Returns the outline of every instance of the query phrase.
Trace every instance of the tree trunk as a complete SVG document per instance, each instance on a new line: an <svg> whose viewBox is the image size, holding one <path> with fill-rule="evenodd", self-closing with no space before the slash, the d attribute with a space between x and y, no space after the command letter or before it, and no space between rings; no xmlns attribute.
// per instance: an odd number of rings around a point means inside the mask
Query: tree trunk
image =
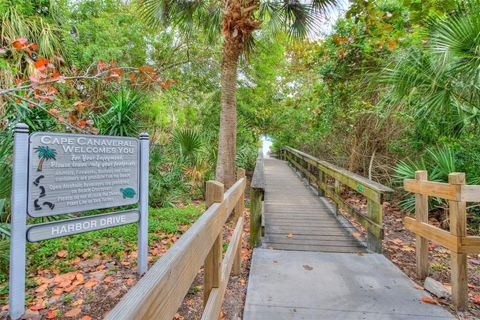
<svg viewBox="0 0 480 320"><path fill-rule="evenodd" d="M221 68L221 104L220 121L219 138L218 153L216 169L216 179L221 182L228 188L234 184L235 180L236 156L236 137L237 113L236 109L237 69L240 52L240 45L236 38L224 39L223 48L223 52Z"/></svg>

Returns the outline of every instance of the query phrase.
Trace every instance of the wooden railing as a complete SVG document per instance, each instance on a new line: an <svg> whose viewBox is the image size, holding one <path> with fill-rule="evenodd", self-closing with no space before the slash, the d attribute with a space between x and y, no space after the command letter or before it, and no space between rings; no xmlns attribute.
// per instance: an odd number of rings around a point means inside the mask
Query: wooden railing
<svg viewBox="0 0 480 320"><path fill-rule="evenodd" d="M377 252L382 252L382 241L384 236L383 221L383 204L385 196L392 193L392 189L361 176L300 151L289 147L284 147L279 152L280 158L289 162L307 178L310 183L316 186L320 194L328 197L336 203L337 207L342 209L357 220L367 231L367 245L369 250ZM361 211L345 201L341 196L341 191L346 187L351 188L363 196L367 199L367 214L362 213Z"/></svg>
<svg viewBox="0 0 480 320"><path fill-rule="evenodd" d="M237 174L238 180L228 191L224 193L224 185L215 181L207 181L206 198L207 209L202 215L168 251L165 255L161 257L135 286L131 288L115 308L107 315L106 319L115 320L149 319L172 320L194 280L201 266L204 265L204 308L202 319L209 320L219 318L225 290L233 267L233 274L240 275L241 255L241 244L243 228L243 204L245 185L245 172L242 168ZM224 257L222 252L223 226L234 209L233 221L236 221L236 226Z"/></svg>
<svg viewBox="0 0 480 320"><path fill-rule="evenodd" d="M404 226L416 234L416 244L417 274L418 278L423 279L429 274L428 247L428 239L451 250L451 273L452 299L456 309L463 309L467 306L468 298L467 253L480 253L480 237L467 236L467 223L466 202L480 202L480 185L465 185L465 173L451 173L448 178L448 183L443 183L428 181L428 175L426 171L417 171L414 179L408 179L404 181L404 189L415 194L415 219L408 217L404 219ZM428 196L448 200L449 214L449 231L428 224Z"/></svg>

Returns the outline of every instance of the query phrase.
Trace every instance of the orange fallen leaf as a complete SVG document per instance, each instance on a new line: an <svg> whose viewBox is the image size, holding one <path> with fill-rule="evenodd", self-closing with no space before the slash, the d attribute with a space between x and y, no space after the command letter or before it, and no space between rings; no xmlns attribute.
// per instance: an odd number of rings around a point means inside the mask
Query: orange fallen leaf
<svg viewBox="0 0 480 320"><path fill-rule="evenodd" d="M480 306L480 295L476 295L472 297L472 301L476 304L479 304Z"/></svg>
<svg viewBox="0 0 480 320"><path fill-rule="evenodd" d="M76 317L81 313L81 308L75 308L73 309L72 309L65 313L64 316L67 317L71 318Z"/></svg>
<svg viewBox="0 0 480 320"><path fill-rule="evenodd" d="M84 284L86 285L83 285L87 288L91 288L97 285L99 283L96 281L90 281Z"/></svg>
<svg viewBox="0 0 480 320"><path fill-rule="evenodd" d="M135 279L130 278L126 280L126 284L129 286L131 286L135 283Z"/></svg>
<svg viewBox="0 0 480 320"><path fill-rule="evenodd" d="M352 234L353 236L353 237L357 238L361 236L361 234L357 232L356 232Z"/></svg>
<svg viewBox="0 0 480 320"><path fill-rule="evenodd" d="M240 283L243 287L246 283L247 282L243 279L242 280L241 278Z"/></svg>
<svg viewBox="0 0 480 320"><path fill-rule="evenodd" d="M78 299L72 303L72 306L81 306L83 304L84 300L82 299Z"/></svg>
<svg viewBox="0 0 480 320"><path fill-rule="evenodd" d="M476 286L472 284L468 284L467 286L469 287L467 288L474 289L476 288Z"/></svg>
<svg viewBox="0 0 480 320"><path fill-rule="evenodd" d="M76 275L76 279L81 282L84 282L84 278L83 274L80 273Z"/></svg>
<svg viewBox="0 0 480 320"><path fill-rule="evenodd" d="M113 282L114 278L111 276L107 276L104 280L104 282L109 283Z"/></svg>
<svg viewBox="0 0 480 320"><path fill-rule="evenodd" d="M55 310L49 310L46 316L47 319L53 319L57 317L57 311Z"/></svg>
<svg viewBox="0 0 480 320"><path fill-rule="evenodd" d="M57 295L61 295L63 293L63 289L61 288L55 288L53 291L54 294Z"/></svg>
<svg viewBox="0 0 480 320"><path fill-rule="evenodd" d="M421 301L426 303L433 304L437 305L438 303L438 301L434 299L426 297L421 298Z"/></svg>
<svg viewBox="0 0 480 320"><path fill-rule="evenodd" d="M40 286L35 289L35 292L38 293L43 293L47 290L48 286L48 284L44 284Z"/></svg>
<svg viewBox="0 0 480 320"><path fill-rule="evenodd" d="M92 320L92 318L90 316L86 315L82 317L81 320Z"/></svg>
<svg viewBox="0 0 480 320"><path fill-rule="evenodd" d="M66 250L60 250L57 254L57 256L63 258L67 256L68 255L68 251Z"/></svg>
<svg viewBox="0 0 480 320"><path fill-rule="evenodd" d="M292 233L288 233L287 238L293 238L293 234Z"/></svg>
<svg viewBox="0 0 480 320"><path fill-rule="evenodd" d="M225 318L225 315L223 311L221 311L220 318L222 320L226 319Z"/></svg>

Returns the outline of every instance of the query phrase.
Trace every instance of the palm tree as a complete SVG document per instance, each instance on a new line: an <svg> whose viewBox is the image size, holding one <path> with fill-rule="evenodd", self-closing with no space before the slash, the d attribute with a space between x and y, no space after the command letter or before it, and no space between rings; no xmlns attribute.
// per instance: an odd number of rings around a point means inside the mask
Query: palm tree
<svg viewBox="0 0 480 320"><path fill-rule="evenodd" d="M149 24L156 25L167 22L186 30L196 26L204 29L210 39L215 39L217 35L221 33L222 41L221 82L221 101L220 124L216 173L216 179L224 183L227 188L235 182L236 137L236 97L237 69L240 56L253 48L254 41L253 33L262 27L273 32L288 32L292 37L299 38L306 36L308 32L320 25L319 16L330 6L334 4L337 0L313 0L307 1L291 0L160 0L141 0L142 14Z"/></svg>
<svg viewBox="0 0 480 320"><path fill-rule="evenodd" d="M39 146L35 148L34 149L35 153L37 153L38 157L40 160L37 169L39 172L43 171L43 165L46 159L47 160L56 160L56 156L57 154L56 150L51 148L47 146Z"/></svg>
<svg viewBox="0 0 480 320"><path fill-rule="evenodd" d="M426 46L419 48L413 48L406 51L394 67L386 69L383 80L392 87L391 98L394 106L404 106L412 108L416 111L416 119L419 127L431 133L430 123L436 123L442 134L453 135L461 134L466 129L480 125L480 1L476 0L468 0L463 2L458 10L438 20L431 22L429 28L429 40Z"/></svg>

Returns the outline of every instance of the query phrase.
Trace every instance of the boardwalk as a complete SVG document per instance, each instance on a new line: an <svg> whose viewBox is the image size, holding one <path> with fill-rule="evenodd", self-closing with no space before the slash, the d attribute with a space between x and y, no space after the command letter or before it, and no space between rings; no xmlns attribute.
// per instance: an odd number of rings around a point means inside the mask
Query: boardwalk
<svg viewBox="0 0 480 320"><path fill-rule="evenodd" d="M383 255L365 253L366 251L348 231L349 227L336 219L326 199L319 197L309 190L302 181L284 161L273 159L264 159L265 185L264 215L265 231L262 248L255 249L253 255L244 314L244 320L319 319L454 319L449 313L440 307L424 303L419 300L427 294L414 288L414 284L389 261Z"/></svg>
<svg viewBox="0 0 480 320"><path fill-rule="evenodd" d="M363 252L366 250L350 234L347 227L343 225L332 215L332 211L325 199L314 195L288 166L286 162L273 159L265 159L265 174L267 178L265 182L265 194L264 209L265 231L264 245L273 249L330 252Z"/></svg>

